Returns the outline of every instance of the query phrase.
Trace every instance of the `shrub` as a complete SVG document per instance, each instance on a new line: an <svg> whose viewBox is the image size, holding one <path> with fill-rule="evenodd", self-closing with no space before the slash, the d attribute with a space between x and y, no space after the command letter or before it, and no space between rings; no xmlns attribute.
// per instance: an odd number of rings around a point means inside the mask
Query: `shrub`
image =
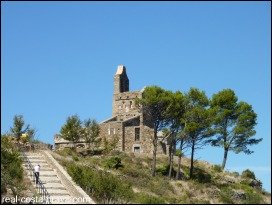
<svg viewBox="0 0 272 205"><path fill-rule="evenodd" d="M163 165L160 167L156 169L156 172L161 175L164 176L168 176L170 167L169 163L168 165ZM171 176L175 176L176 174L176 170L175 172L174 168L173 166Z"/></svg>
<svg viewBox="0 0 272 205"><path fill-rule="evenodd" d="M75 161L79 161L79 158L76 156L72 156L72 159Z"/></svg>
<svg viewBox="0 0 272 205"><path fill-rule="evenodd" d="M210 174L206 172L202 169L196 167L194 168L193 179L199 182L200 183L210 183L211 181L211 176Z"/></svg>
<svg viewBox="0 0 272 205"><path fill-rule="evenodd" d="M106 172L102 171L93 170L88 167L84 166L79 166L73 163L69 163L67 166L67 170L70 175L76 183L100 201L107 200L117 200L121 199L126 201L130 201L133 196L133 191L130 184L111 174Z"/></svg>
<svg viewBox="0 0 272 205"><path fill-rule="evenodd" d="M14 145L7 137L2 137L1 135L1 194L6 193L8 189L11 189L14 196L16 195L20 195L23 185L23 172L22 159L18 150Z"/></svg>
<svg viewBox="0 0 272 205"><path fill-rule="evenodd" d="M165 201L160 197L148 195L144 193L139 193L141 194L137 194L135 198L136 198L135 201L136 203L145 204L165 204Z"/></svg>
<svg viewBox="0 0 272 205"><path fill-rule="evenodd" d="M213 165L213 167L212 167L215 172L222 172L222 167L219 165Z"/></svg>
<svg viewBox="0 0 272 205"><path fill-rule="evenodd" d="M105 166L110 169L117 169L124 166L122 165L121 161L121 158L117 156L115 156L108 158L105 162Z"/></svg>
<svg viewBox="0 0 272 205"><path fill-rule="evenodd" d="M164 176L168 175L169 170L170 166L168 165L164 165L162 166L158 168L157 168L156 172L159 174L163 175Z"/></svg>
<svg viewBox="0 0 272 205"><path fill-rule="evenodd" d="M255 176L254 172L248 169L247 169L243 171L241 176L244 178L256 179Z"/></svg>
<svg viewBox="0 0 272 205"><path fill-rule="evenodd" d="M223 203L232 204L233 204L232 195L233 195L233 191L228 187L223 187L220 191L220 198Z"/></svg>
<svg viewBox="0 0 272 205"><path fill-rule="evenodd" d="M101 155L103 151L103 149L98 148L96 149L91 149L83 150L79 151L79 154L84 157L89 156L97 155Z"/></svg>
<svg viewBox="0 0 272 205"><path fill-rule="evenodd" d="M240 176L239 175L239 172L233 172L232 174L236 177Z"/></svg>

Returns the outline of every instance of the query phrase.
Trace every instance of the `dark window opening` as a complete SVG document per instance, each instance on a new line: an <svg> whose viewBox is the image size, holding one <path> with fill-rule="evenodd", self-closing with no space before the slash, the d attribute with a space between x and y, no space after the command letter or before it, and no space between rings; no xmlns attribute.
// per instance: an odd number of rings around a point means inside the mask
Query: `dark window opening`
<svg viewBox="0 0 272 205"><path fill-rule="evenodd" d="M140 153L140 147L136 146L138 147L134 147L134 152L136 153Z"/></svg>
<svg viewBox="0 0 272 205"><path fill-rule="evenodd" d="M140 128L135 128L135 141L139 141L140 139Z"/></svg>

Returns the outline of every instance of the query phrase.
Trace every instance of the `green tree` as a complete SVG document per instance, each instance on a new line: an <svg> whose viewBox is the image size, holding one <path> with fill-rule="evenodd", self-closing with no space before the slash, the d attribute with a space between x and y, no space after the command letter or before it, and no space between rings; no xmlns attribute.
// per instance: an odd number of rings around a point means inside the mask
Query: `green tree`
<svg viewBox="0 0 272 205"><path fill-rule="evenodd" d="M82 134L82 130L81 121L77 115L73 115L69 117L68 117L65 124L62 126L60 132L62 137L65 139L73 142L74 147L75 149L75 143L79 141L80 137Z"/></svg>
<svg viewBox="0 0 272 205"><path fill-rule="evenodd" d="M194 157L195 149L199 148L205 145L206 143L207 138L211 136L211 132L210 128L212 119L211 117L212 115L211 111L208 107L209 103L209 101L204 91L201 91L195 88L191 88L189 92L187 93L186 98L187 96L186 110L184 118L185 127L184 130L185 133L188 138L188 142L190 146L191 150L190 177L191 179L193 177L194 161Z"/></svg>
<svg viewBox="0 0 272 205"><path fill-rule="evenodd" d="M238 102L238 99L233 90L229 89L225 89L213 95L211 101L211 108L215 111L215 116L213 125L216 138L211 140L210 141L213 146L219 146L224 148L224 155L222 164L222 168L224 169L227 161L228 151L233 151L236 153L244 152L246 154L250 154L254 152L248 149L248 145L253 145L259 143L263 138L258 139L252 138L256 133L254 129L255 125L256 125L257 115L253 110L251 105L250 105L245 102Z"/></svg>
<svg viewBox="0 0 272 205"><path fill-rule="evenodd" d="M181 169L181 158L183 155L184 150L187 146L188 145L186 136L184 130L184 129L180 131L177 135L177 142L179 143L179 147L177 151L176 150L176 154L178 157L178 166L176 176L176 180L180 179L181 175L180 177Z"/></svg>
<svg viewBox="0 0 272 205"><path fill-rule="evenodd" d="M24 129L25 123L25 122L22 115L15 115L13 119L13 127L10 128L10 130L12 134L17 140L17 142L19 142L22 135L23 134L27 132L29 132L30 128L30 125L26 125L26 126Z"/></svg>
<svg viewBox="0 0 272 205"><path fill-rule="evenodd" d="M156 176L156 163L157 147L158 139L157 135L158 131L162 130L166 123L166 118L165 114L167 107L169 103L169 92L168 92L161 88L157 86L150 86L145 88L143 95L141 99L137 99L136 103L140 104L146 119L146 124L147 124L154 129L152 142L153 144L153 150L152 171L152 176Z"/></svg>
<svg viewBox="0 0 272 205"><path fill-rule="evenodd" d="M93 143L96 147L99 144L100 140L98 137L99 137L100 130L99 125L96 121L97 120L86 119L88 120L84 121L83 134L83 138L84 138L86 143L88 143L88 148L90 148L90 144Z"/></svg>
<svg viewBox="0 0 272 205"><path fill-rule="evenodd" d="M169 92L169 100L170 98L169 104L166 111L166 117L168 124L169 129L168 133L169 149L169 171L168 175L170 179L171 178L173 166L173 161L174 153L176 148L177 140L180 139L178 135L183 130L184 126L183 120L185 111L185 99L183 94L179 91L175 92L176 93Z"/></svg>

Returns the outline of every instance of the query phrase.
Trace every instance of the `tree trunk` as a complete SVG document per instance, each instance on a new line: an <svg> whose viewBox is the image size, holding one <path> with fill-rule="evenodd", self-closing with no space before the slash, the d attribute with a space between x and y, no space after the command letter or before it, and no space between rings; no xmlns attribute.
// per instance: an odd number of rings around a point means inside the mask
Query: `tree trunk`
<svg viewBox="0 0 272 205"><path fill-rule="evenodd" d="M193 175L193 168L194 154L195 145L195 141L193 140L192 144L191 155L191 160L190 175L190 179L192 179Z"/></svg>
<svg viewBox="0 0 272 205"><path fill-rule="evenodd" d="M171 151L171 158L169 170L169 175L168 173L169 178L171 178L173 166L173 151Z"/></svg>
<svg viewBox="0 0 272 205"><path fill-rule="evenodd" d="M152 170L152 176L155 176L156 174L156 160L157 144L157 129L154 129L154 133L153 144L153 155Z"/></svg>
<svg viewBox="0 0 272 205"><path fill-rule="evenodd" d="M171 135L171 140L169 148L169 170L168 177L171 178L172 171L173 161L173 140Z"/></svg>
<svg viewBox="0 0 272 205"><path fill-rule="evenodd" d="M176 180L180 179L180 175L181 165L181 158L182 152L183 140L181 140L180 145L180 153L178 157L178 167L176 175Z"/></svg>
<svg viewBox="0 0 272 205"><path fill-rule="evenodd" d="M176 180L180 179L180 175L181 161L181 154L179 154L178 159L178 167L176 175Z"/></svg>
<svg viewBox="0 0 272 205"><path fill-rule="evenodd" d="M226 148L224 148L224 156L222 164L222 169L224 170L226 163L228 153L228 149Z"/></svg>

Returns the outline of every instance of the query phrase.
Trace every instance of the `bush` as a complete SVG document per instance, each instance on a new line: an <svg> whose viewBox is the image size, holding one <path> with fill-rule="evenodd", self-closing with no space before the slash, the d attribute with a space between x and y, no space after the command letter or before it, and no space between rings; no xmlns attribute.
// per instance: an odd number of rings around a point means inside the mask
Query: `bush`
<svg viewBox="0 0 272 205"><path fill-rule="evenodd" d="M76 156L72 156L72 159L75 161L79 161L79 158Z"/></svg>
<svg viewBox="0 0 272 205"><path fill-rule="evenodd" d="M156 172L161 175L164 176L168 176L170 168L170 167L169 163L168 165L164 165L156 169ZM174 176L172 177L176 176L176 172L173 167L172 170L171 176Z"/></svg>
<svg viewBox="0 0 272 205"><path fill-rule="evenodd" d="M137 194L135 198L136 198L135 201L136 203L143 204L165 204L165 202L161 197L153 196L152 196L142 193L138 194Z"/></svg>
<svg viewBox="0 0 272 205"><path fill-rule="evenodd" d="M105 166L110 169L117 169L121 167L123 167L121 160L121 158L117 156L112 157L108 158L105 162Z"/></svg>
<svg viewBox="0 0 272 205"><path fill-rule="evenodd" d="M243 171L241 176L244 178L256 179L254 172L248 169L247 169Z"/></svg>
<svg viewBox="0 0 272 205"><path fill-rule="evenodd" d="M97 155L101 155L103 151L103 149L98 148L96 149L90 149L79 151L79 154L84 157L89 156Z"/></svg>
<svg viewBox="0 0 272 205"><path fill-rule="evenodd" d="M220 198L223 203L232 204L233 204L232 195L233 195L233 191L228 187L223 187L220 191Z"/></svg>
<svg viewBox="0 0 272 205"><path fill-rule="evenodd" d="M157 169L156 171L157 173L162 175L163 176L169 175L168 174L170 166L168 165L164 165L158 168Z"/></svg>
<svg viewBox="0 0 272 205"><path fill-rule="evenodd" d="M193 179L199 182L200 183L210 183L211 181L211 176L210 174L206 172L202 169L195 167L194 168Z"/></svg>
<svg viewBox="0 0 272 205"><path fill-rule="evenodd" d="M100 201L109 200L118 200L120 199L128 201L132 199L133 195L133 191L130 184L121 180L121 179L109 173L102 171L93 170L88 167L75 165L74 163L68 163L67 166L67 170L69 174L77 184L90 194L92 194L96 199Z"/></svg>
<svg viewBox="0 0 272 205"><path fill-rule="evenodd" d="M8 138L9 137L2 137L1 135L1 195L7 192L7 189L11 189L14 196L16 195L20 195L21 188L23 187L23 171L22 160L20 156L20 154L18 150L14 145Z"/></svg>
<svg viewBox="0 0 272 205"><path fill-rule="evenodd" d="M221 166L219 165L213 165L213 167L212 167L215 172L222 172L223 171Z"/></svg>

